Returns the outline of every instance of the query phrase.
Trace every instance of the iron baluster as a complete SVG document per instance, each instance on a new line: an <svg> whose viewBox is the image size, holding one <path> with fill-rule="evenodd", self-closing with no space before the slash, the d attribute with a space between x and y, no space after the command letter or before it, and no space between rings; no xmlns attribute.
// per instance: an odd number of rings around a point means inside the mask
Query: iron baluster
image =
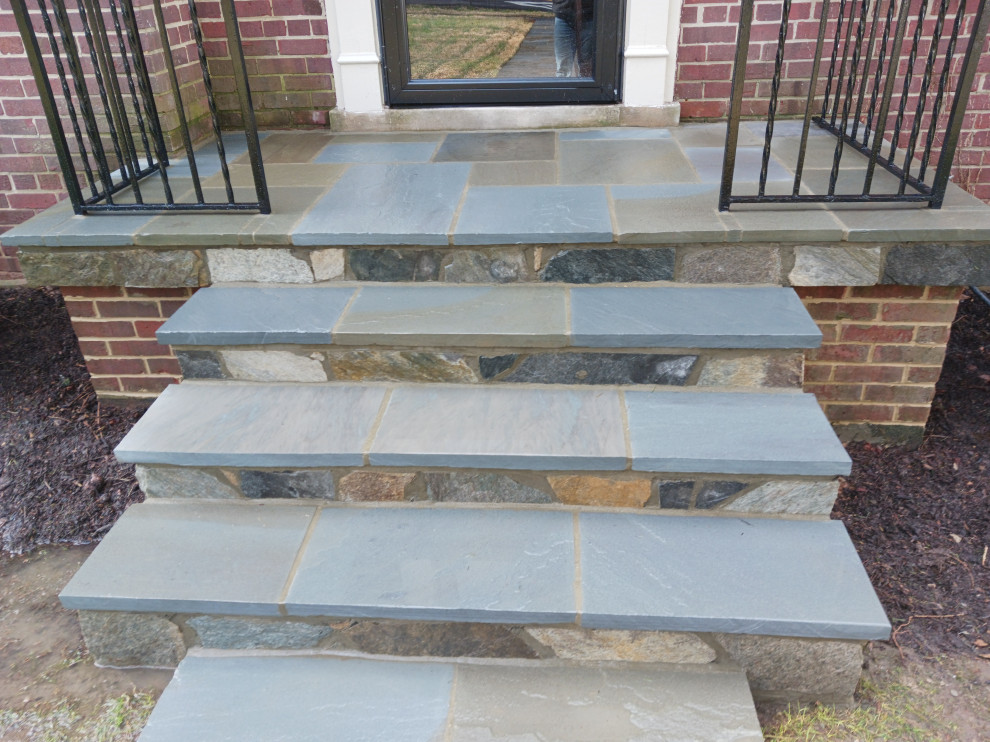
<svg viewBox="0 0 990 742"><path fill-rule="evenodd" d="M157 167L161 180L167 204L175 203L167 171L169 161L150 78L145 62L143 48L131 0L121 0L121 10L135 69L137 70L138 84L147 118L150 126L157 160Z"/></svg>
<svg viewBox="0 0 990 742"><path fill-rule="evenodd" d="M943 67L935 100L933 105L932 124L927 132L926 141L918 176L920 180L924 180L929 162L942 104L951 69L952 62L962 23L965 12L966 2L964 0L960 3L955 19L944 59Z"/></svg>
<svg viewBox="0 0 990 742"><path fill-rule="evenodd" d="M723 162L722 177L720 189L719 211L727 211L732 199L732 185L734 178L736 150L737 146L743 94L754 5L754 0L742 0L741 13L730 95L730 105Z"/></svg>
<svg viewBox="0 0 990 742"><path fill-rule="evenodd" d="M876 108L877 99L883 74L885 57L889 41L889 32L893 22L893 15L895 0L890 0L882 35L878 59L867 117L864 130L864 144L869 144L870 135L873 130L873 119Z"/></svg>
<svg viewBox="0 0 990 742"><path fill-rule="evenodd" d="M109 0L109 6L114 27L123 68L132 100L132 103L146 155L148 167L152 167L154 163L148 138L144 118L141 111L141 106L138 100L132 69L129 61L117 7L116 0Z"/></svg>
<svg viewBox="0 0 990 742"><path fill-rule="evenodd" d="M904 77L904 83L897 116L894 123L894 129L888 159L894 160L899 140L910 89L910 85L913 77L913 70L916 59L923 27L924 18L927 13L928 5L928 0L922 0L910 50Z"/></svg>
<svg viewBox="0 0 990 742"><path fill-rule="evenodd" d="M764 195L767 180L778 94L786 40L791 0L784 0L782 7L777 49L775 59L775 70L771 85L771 91L765 137L758 191L760 195Z"/></svg>
<svg viewBox="0 0 990 742"><path fill-rule="evenodd" d="M56 69L65 102L87 180L93 196L99 195L82 132L79 125L78 117L60 54L58 52L58 46L45 0L38 0L39 9L48 39L52 51Z"/></svg>
<svg viewBox="0 0 990 742"><path fill-rule="evenodd" d="M222 173L224 178L228 203L234 203L235 199L230 177L222 135L219 116L214 97L212 81L208 67L208 63L203 45L203 39L195 0L188 0L188 4L205 90Z"/></svg>
<svg viewBox="0 0 990 742"><path fill-rule="evenodd" d="M865 92L869 75L869 70L872 58L882 0L874 0L873 12L871 20L869 40L868 40L863 73L861 80L856 110L853 119L852 137L855 139L859 130L860 122L862 117ZM868 133L864 138L864 143L868 143Z"/></svg>
<svg viewBox="0 0 990 742"><path fill-rule="evenodd" d="M828 105L831 94L837 59L839 44L847 0L840 0L839 13L836 23L836 36L833 41L831 58L824 95L821 113L821 118L824 119L828 114Z"/></svg>
<svg viewBox="0 0 990 742"><path fill-rule="evenodd" d="M810 78L808 93L802 127L802 133L795 173L792 196L799 195L812 116L814 100L816 93L821 59L830 8L830 0L823 0L815 57Z"/></svg>
<svg viewBox="0 0 990 742"><path fill-rule="evenodd" d="M847 81L845 98L843 104L841 136L837 137L837 142L833 158L833 164L830 174L828 196L834 196L844 144L849 130L848 119L851 106L853 93L855 89L868 7L868 0L862 0L860 18L856 33L856 43L854 48L852 62Z"/></svg>
<svg viewBox="0 0 990 742"><path fill-rule="evenodd" d="M851 0L848 24L843 49L842 59L839 71L839 77L837 81L831 113L830 122L833 127L837 118L842 87L846 74L846 66L853 33L853 25L855 18L855 4L856 0Z"/></svg>
<svg viewBox="0 0 990 742"><path fill-rule="evenodd" d="M951 113L946 129L946 133L933 185L933 195L931 203L932 208L940 208L942 204L949 179L954 154L961 130L967 102L972 89L983 44L990 26L990 15L986 11L986 0L979 0L975 15L972 33L970 37L962 69L959 76Z"/></svg>

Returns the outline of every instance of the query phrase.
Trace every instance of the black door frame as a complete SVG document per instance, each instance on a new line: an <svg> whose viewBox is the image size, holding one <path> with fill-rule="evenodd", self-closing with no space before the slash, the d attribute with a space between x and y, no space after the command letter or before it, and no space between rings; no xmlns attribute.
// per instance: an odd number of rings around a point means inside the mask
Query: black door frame
<svg viewBox="0 0 990 742"><path fill-rule="evenodd" d="M620 98L621 43L624 27L624 0L596 0L596 53L594 78L491 79L415 80L410 78L406 0L377 0L382 42L383 73L388 106L497 105L550 105L618 102ZM610 33L608 26L615 22L614 32Z"/></svg>

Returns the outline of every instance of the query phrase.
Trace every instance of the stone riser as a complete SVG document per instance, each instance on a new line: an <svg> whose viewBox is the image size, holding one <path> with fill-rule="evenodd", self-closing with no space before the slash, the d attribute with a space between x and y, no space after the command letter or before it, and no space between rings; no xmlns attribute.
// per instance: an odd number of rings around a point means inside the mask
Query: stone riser
<svg viewBox="0 0 990 742"><path fill-rule="evenodd" d="M216 650L297 650L358 652L370 655L418 657L553 659L586 662L666 663L713 669L743 668L757 700L850 704L863 664L863 642L734 634L599 630L568 626L519 626L515 625L344 619L325 617L310 619L264 618L212 615L79 611L80 621L88 649L99 665L173 667L194 647Z"/></svg>
<svg viewBox="0 0 990 742"><path fill-rule="evenodd" d="M592 349L540 350L512 348L348 348L312 345L261 345L230 347L174 347L185 378L268 382L385 381L407 383L437 382L466 383L517 383L599 385L642 385L697 388L777 388L800 389L803 381L804 353L794 351L698 350L694 349L634 350L619 352Z"/></svg>
<svg viewBox="0 0 990 742"><path fill-rule="evenodd" d="M720 477L692 474L658 476L646 473L617 476L613 473L523 472L476 470L402 470L379 468L268 469L202 468L137 465L137 476L142 489L151 498L252 499L306 499L348 502L411 502L521 504L661 509L678 512L697 511L736 517L741 514L829 516L838 492L838 483L835 479L814 478Z"/></svg>

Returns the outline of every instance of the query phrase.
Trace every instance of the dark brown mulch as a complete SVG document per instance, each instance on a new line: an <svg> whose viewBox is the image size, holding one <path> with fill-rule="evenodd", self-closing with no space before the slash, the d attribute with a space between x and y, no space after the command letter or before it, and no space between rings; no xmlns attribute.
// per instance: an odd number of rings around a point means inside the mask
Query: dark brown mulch
<svg viewBox="0 0 990 742"><path fill-rule="evenodd" d="M87 543L98 539L116 520L129 503L143 499L133 476L133 467L117 463L111 451L140 415L140 410L119 408L98 403L82 358L60 294L56 289L0 288L0 551L19 554L41 545L57 543Z"/></svg>
<svg viewBox="0 0 990 742"><path fill-rule="evenodd" d="M990 306L966 292L954 324L947 357L923 444L917 449L856 444L848 447L854 462L853 475L844 486L832 517L841 517L850 532L875 587L895 627L894 642L930 654L959 650L990 656L990 418Z"/></svg>
<svg viewBox="0 0 990 742"><path fill-rule="evenodd" d="M845 484L834 514L845 522L896 629L896 642L928 653L959 649L989 655L990 634L990 424L990 307L971 297L962 302L924 444L918 450L857 444L849 447L855 463L853 476ZM19 288L0 289L0 549L17 554L48 543L83 543L99 539L129 503L141 500L131 467L116 463L111 450L140 415L140 411L98 404L58 291Z"/></svg>

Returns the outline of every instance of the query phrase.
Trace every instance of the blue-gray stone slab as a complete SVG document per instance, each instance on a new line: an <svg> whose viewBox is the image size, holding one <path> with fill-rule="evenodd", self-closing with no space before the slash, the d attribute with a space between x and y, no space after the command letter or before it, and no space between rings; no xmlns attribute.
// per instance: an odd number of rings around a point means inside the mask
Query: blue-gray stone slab
<svg viewBox="0 0 990 742"><path fill-rule="evenodd" d="M335 141L328 144L312 161L317 164L338 163L399 163L403 162L418 163L428 162L437 147L436 142L392 142L370 143L342 143Z"/></svg>
<svg viewBox="0 0 990 742"><path fill-rule="evenodd" d="M353 165L292 231L292 243L298 245L448 245L448 232L456 209L467 182L471 167L468 163Z"/></svg>
<svg viewBox="0 0 990 742"><path fill-rule="evenodd" d="M582 626L589 628L700 631L860 640L885 640L889 637L890 625L843 525L838 521L816 522L763 519L646 518L617 514L586 513L580 516L581 542Z"/></svg>
<svg viewBox="0 0 990 742"><path fill-rule="evenodd" d="M370 464L380 466L429 466L459 468L494 468L532 470L623 470L626 466L626 452L618 391L614 389L586 388L571 390L562 389L424 385L420 387L400 387L393 392L378 432L370 448Z"/></svg>
<svg viewBox="0 0 990 742"><path fill-rule="evenodd" d="M836 436L813 395L797 393L741 393L653 392L626 391L625 395L629 424L633 470L640 471L739 474L833 476L850 474L851 461Z"/></svg>
<svg viewBox="0 0 990 742"><path fill-rule="evenodd" d="M334 342L348 345L371 344L496 346L502 344L517 346L561 347L567 343L566 297L564 288L529 285L496 287L486 286L364 286L334 331Z"/></svg>
<svg viewBox="0 0 990 742"><path fill-rule="evenodd" d="M415 620L450 620L483 622L544 623L570 622L575 619L575 563L573 514L562 511L467 510L432 510L428 514L393 508L324 510L317 522L285 602L289 615L357 616Z"/></svg>
<svg viewBox="0 0 990 742"><path fill-rule="evenodd" d="M471 245L497 244L556 243L607 243L612 241L613 233L605 189L600 186L518 186L514 187L473 187L469 190L460 214L453 237L454 244Z"/></svg>
<svg viewBox="0 0 990 742"><path fill-rule="evenodd" d="M414 662L386 662L354 658L310 657L212 657L190 656L182 662L151 715L140 738L142 742L325 742L329 740L373 742L425 742L442 739L448 716L455 667L450 664Z"/></svg>
<svg viewBox="0 0 990 742"><path fill-rule="evenodd" d="M662 669L651 665L618 667L539 662L401 661L339 656L191 656L182 662L147 723L140 742L402 742L468 742L522 740L637 740L759 742L763 739L745 674L739 670Z"/></svg>
<svg viewBox="0 0 990 742"><path fill-rule="evenodd" d="M660 288L619 287L571 288L571 343L580 347L719 348L815 348L821 343L821 332L810 317L793 289L772 287Z"/></svg>
<svg viewBox="0 0 990 742"><path fill-rule="evenodd" d="M559 136L560 141L616 140L636 140L671 139L671 133L669 129L623 127L619 128L575 130L560 131Z"/></svg>
<svg viewBox="0 0 990 742"><path fill-rule="evenodd" d="M289 289L258 287L212 287L198 291L156 332L160 343L174 345L229 345L295 343L330 343L332 329L356 289L347 287L304 287Z"/></svg>
<svg viewBox="0 0 990 742"><path fill-rule="evenodd" d="M80 569L59 596L68 609L206 613L226 615L278 615L278 603L293 567L294 560L316 509L312 507L279 507L162 501L131 506Z"/></svg>
<svg viewBox="0 0 990 742"><path fill-rule="evenodd" d="M684 151L702 182L721 182L724 153L724 146L717 147L683 147ZM755 182L759 180L762 165L763 147L737 147L734 174L734 182ZM793 182L794 175L772 155L768 163L767 180Z"/></svg>
<svg viewBox="0 0 990 742"><path fill-rule="evenodd" d="M257 468L359 466L363 464L363 450L386 393L382 386L310 385L188 382L168 387L117 447L115 453L119 460L130 463L218 466Z"/></svg>

